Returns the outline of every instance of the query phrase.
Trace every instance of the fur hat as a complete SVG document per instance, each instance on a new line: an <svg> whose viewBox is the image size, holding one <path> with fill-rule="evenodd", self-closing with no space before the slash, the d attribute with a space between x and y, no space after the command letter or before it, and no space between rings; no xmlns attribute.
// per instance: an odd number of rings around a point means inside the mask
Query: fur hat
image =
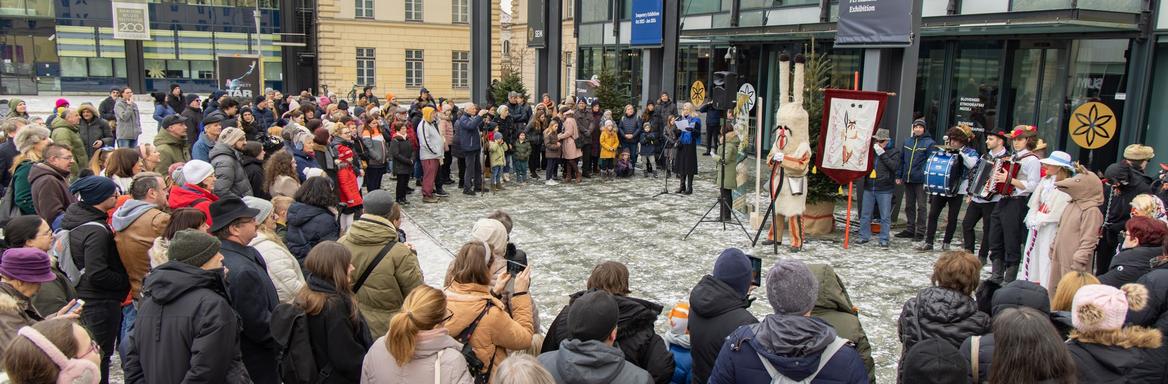
<svg viewBox="0 0 1168 384"><path fill-rule="evenodd" d="M37 143L50 137L50 131L42 125L32 124L24 127L18 131L15 140L15 144L19 152L23 152L35 146Z"/></svg>
<svg viewBox="0 0 1168 384"><path fill-rule="evenodd" d="M1124 284L1119 290L1107 285L1097 284L1087 285L1079 289L1074 296L1072 306L1072 323L1079 332L1101 331L1113 331L1122 329L1128 310L1137 311L1142 310L1146 304L1148 291L1144 284Z"/></svg>
<svg viewBox="0 0 1168 384"><path fill-rule="evenodd" d="M1135 161L1149 160L1155 156L1153 147L1137 144L1131 144L1124 149L1123 155L1124 159Z"/></svg>

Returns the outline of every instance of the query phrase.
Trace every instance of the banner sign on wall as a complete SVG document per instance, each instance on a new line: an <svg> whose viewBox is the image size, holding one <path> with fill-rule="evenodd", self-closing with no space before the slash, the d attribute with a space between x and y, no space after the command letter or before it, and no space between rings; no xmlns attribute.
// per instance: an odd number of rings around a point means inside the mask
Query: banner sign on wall
<svg viewBox="0 0 1168 384"><path fill-rule="evenodd" d="M531 48L546 48L546 39L545 6L544 1L532 1L528 3L528 9L527 46Z"/></svg>
<svg viewBox="0 0 1168 384"><path fill-rule="evenodd" d="M263 94L263 87L261 76L260 60L258 56L235 55L231 56L218 56L217 61L217 77L218 83L228 96L248 98Z"/></svg>
<svg viewBox="0 0 1168 384"><path fill-rule="evenodd" d="M842 0L839 5L839 14L835 44L853 47L876 46L882 47L897 46L907 46L911 44L912 36L912 9L914 0Z"/></svg>
<svg viewBox="0 0 1168 384"><path fill-rule="evenodd" d="M873 166L872 137L881 121L888 94L883 92L873 92L827 89L824 93L824 109L815 166L830 178L841 184L846 184L868 174Z"/></svg>
<svg viewBox="0 0 1168 384"><path fill-rule="evenodd" d="M113 35L115 39L132 40L151 40L150 32L149 11L148 4L144 3L136 3L112 2Z"/></svg>
<svg viewBox="0 0 1168 384"><path fill-rule="evenodd" d="M631 26L630 45L635 46L660 46L663 42L663 0L632 0L632 17Z"/></svg>
<svg viewBox="0 0 1168 384"><path fill-rule="evenodd" d="M589 105L595 100L597 100L597 96L595 92L595 88L599 87L599 83L598 76L594 76L588 80L576 80L576 93L575 93L577 100L583 99Z"/></svg>

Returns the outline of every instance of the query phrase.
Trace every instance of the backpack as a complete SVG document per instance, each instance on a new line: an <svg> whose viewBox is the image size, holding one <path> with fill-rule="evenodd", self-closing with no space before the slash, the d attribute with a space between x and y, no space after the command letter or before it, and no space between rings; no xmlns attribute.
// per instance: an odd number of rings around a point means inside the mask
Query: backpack
<svg viewBox="0 0 1168 384"><path fill-rule="evenodd" d="M289 384L315 384L324 382L331 374L334 368L330 365L321 368L317 363L313 350L309 333L306 313L298 306L288 303L281 303L273 310L271 318L271 331L273 336L279 344L277 359L279 366L280 377L283 382Z"/></svg>
<svg viewBox="0 0 1168 384"><path fill-rule="evenodd" d="M469 372L472 376L475 384L487 384L490 378L493 361L484 362L477 357L469 341L472 335L480 322L488 312L492 305L491 301L488 300L483 310L470 325L467 326L455 339L463 345L461 353L467 362Z"/></svg>
<svg viewBox="0 0 1168 384"><path fill-rule="evenodd" d="M848 339L837 336L824 350L820 356L819 363L816 371L802 380L798 381L789 378L783 375L763 356L756 350L756 353L771 379L771 384L805 384L812 383L814 380L837 352L850 343ZM749 326L752 333L756 334L760 324L754 324Z"/></svg>
<svg viewBox="0 0 1168 384"><path fill-rule="evenodd" d="M105 229L107 228L102 222L90 221L82 224L72 229L60 229L54 232L51 243L49 254L58 260L58 265L73 286L77 285L81 277L85 272L84 259L79 263L71 252L70 235L72 230L76 230L85 226L96 226Z"/></svg>

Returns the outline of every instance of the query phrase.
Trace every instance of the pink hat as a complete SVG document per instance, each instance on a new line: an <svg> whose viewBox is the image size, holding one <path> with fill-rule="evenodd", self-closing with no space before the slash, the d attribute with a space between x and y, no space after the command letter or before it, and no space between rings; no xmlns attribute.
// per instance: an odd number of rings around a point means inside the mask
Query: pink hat
<svg viewBox="0 0 1168 384"><path fill-rule="evenodd" d="M1129 310L1142 310L1146 302L1148 293L1146 286L1139 284L1126 284L1119 289L1107 285L1093 284L1084 286L1077 291L1073 299L1072 308L1072 322L1076 330L1081 332L1098 331L1112 331L1121 329Z"/></svg>
<svg viewBox="0 0 1168 384"><path fill-rule="evenodd" d="M68 101L67 100L63 98L58 98L55 103L55 107L58 108L65 107L70 105Z"/></svg>

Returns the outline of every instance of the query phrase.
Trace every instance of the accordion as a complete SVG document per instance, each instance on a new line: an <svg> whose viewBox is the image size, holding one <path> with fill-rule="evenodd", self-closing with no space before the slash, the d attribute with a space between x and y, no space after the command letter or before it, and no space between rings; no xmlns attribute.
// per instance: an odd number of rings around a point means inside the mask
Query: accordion
<svg viewBox="0 0 1168 384"><path fill-rule="evenodd" d="M1016 178L1021 166L1020 162L1014 161L1007 158L1000 158L991 160L983 157L971 174L970 182L967 192L970 196L976 197L987 200L991 199L996 195L1010 195L1014 192L1015 188L1008 180ZM1007 174L1007 178L1005 182L997 183L993 182L994 175L1004 169Z"/></svg>

